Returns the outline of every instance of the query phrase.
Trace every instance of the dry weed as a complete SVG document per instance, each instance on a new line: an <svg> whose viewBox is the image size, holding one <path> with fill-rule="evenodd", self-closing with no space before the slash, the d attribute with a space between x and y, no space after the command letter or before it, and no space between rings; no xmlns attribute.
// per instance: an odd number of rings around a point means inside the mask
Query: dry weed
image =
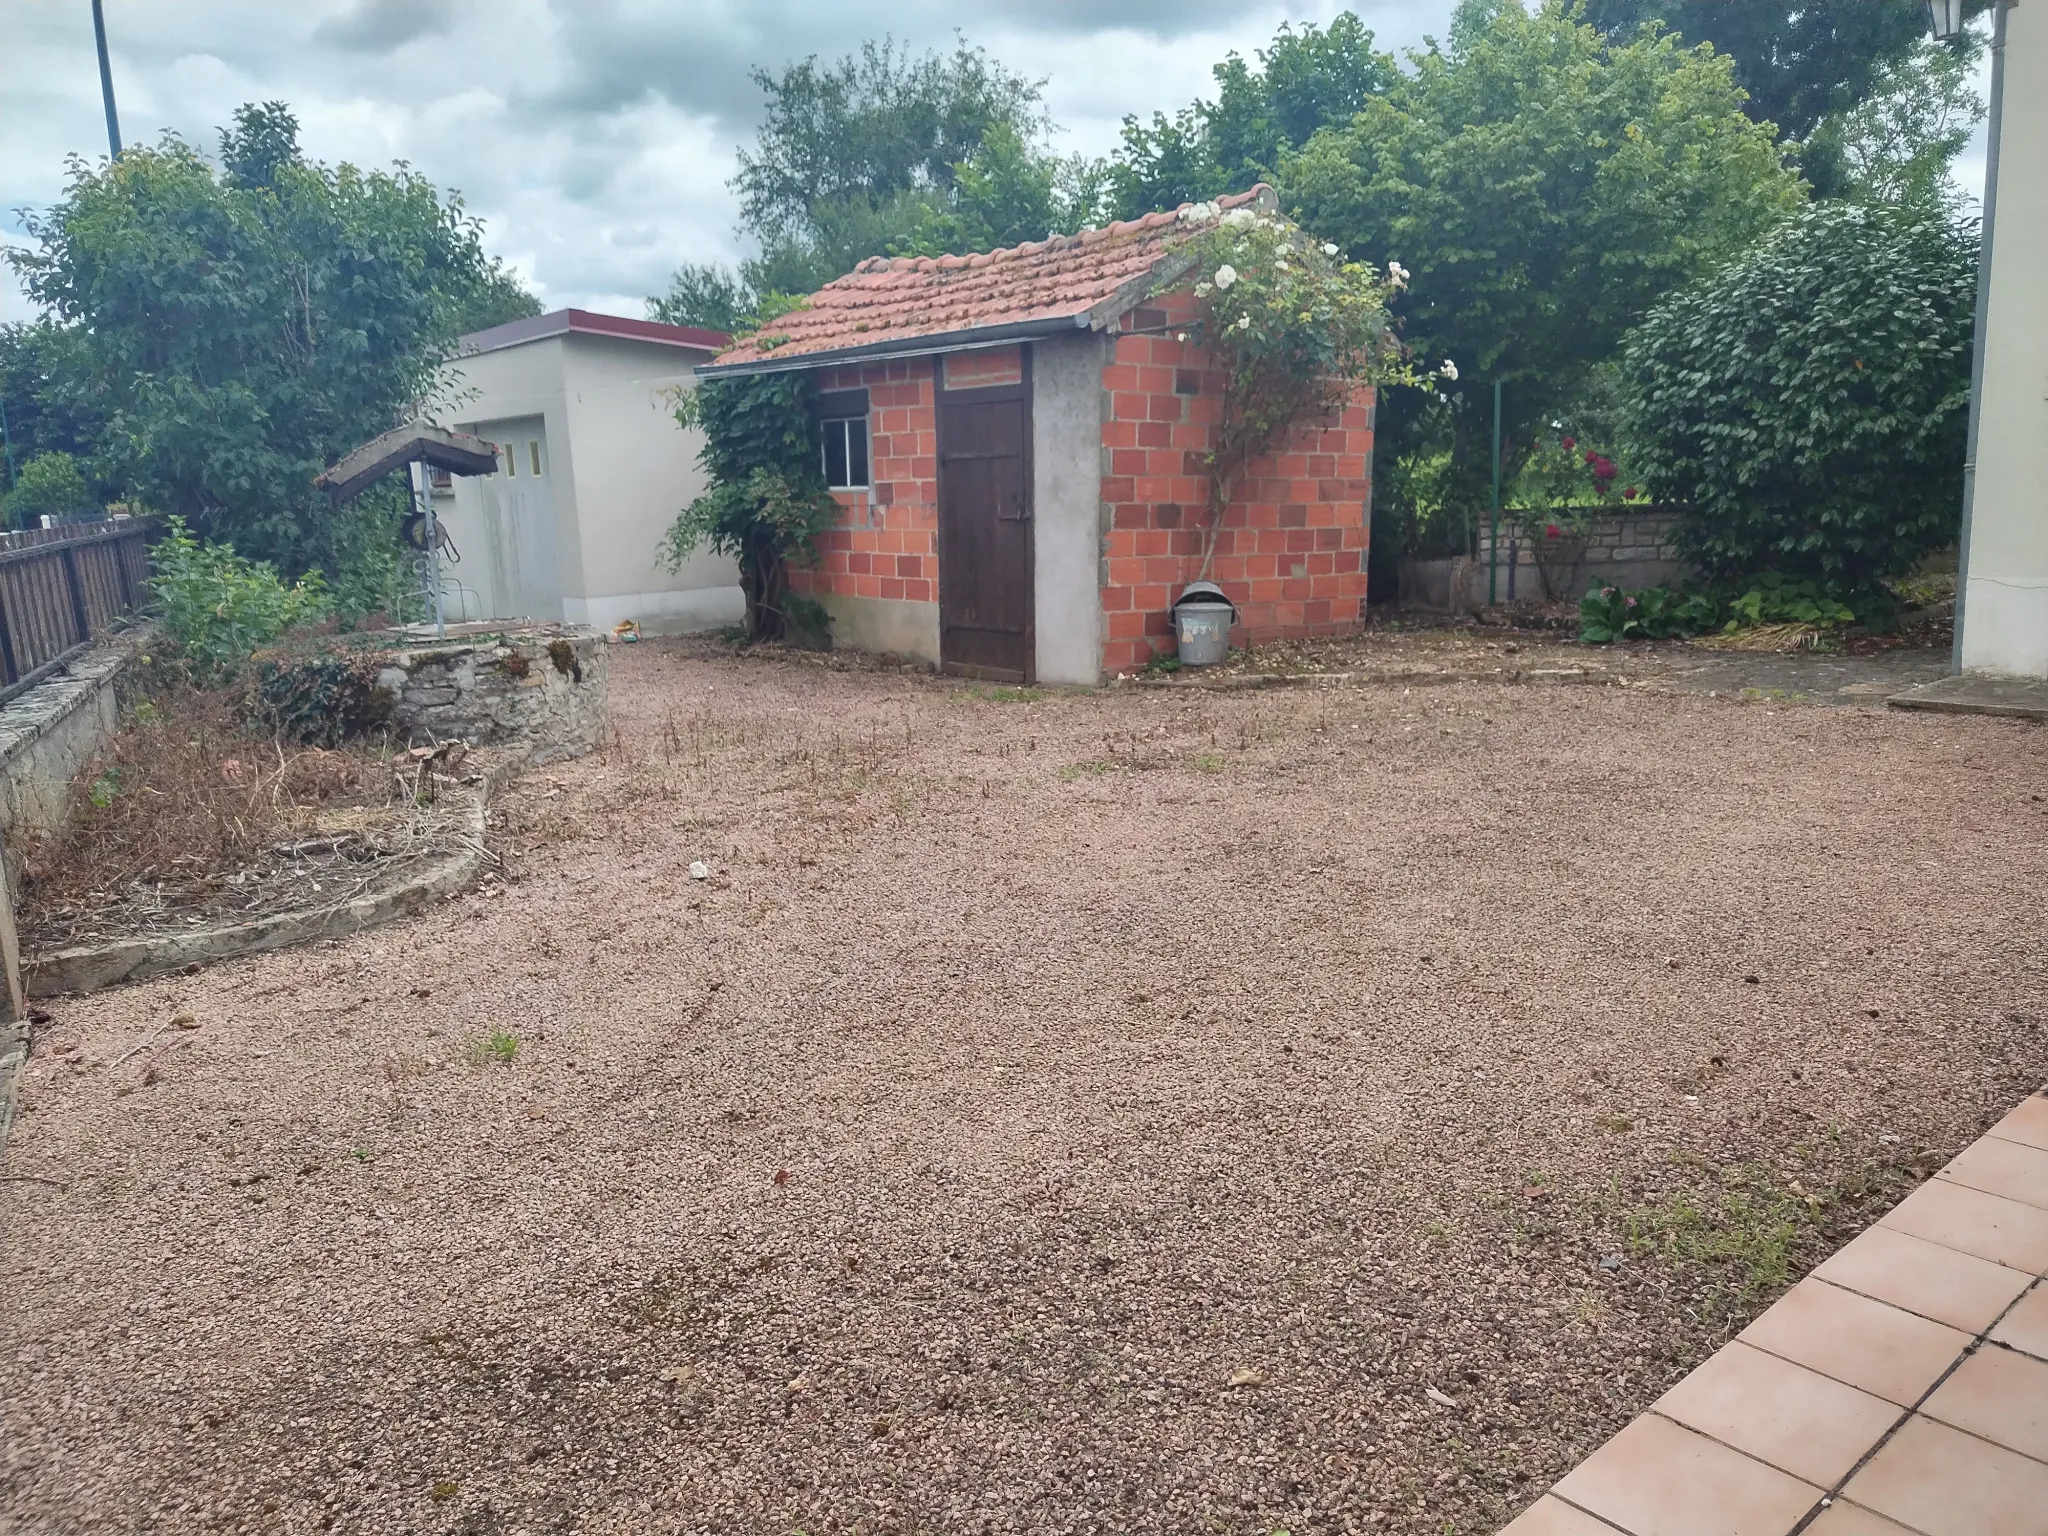
<svg viewBox="0 0 2048 1536"><path fill-rule="evenodd" d="M222 888L239 872L270 863L343 852L391 812L398 789L377 742L354 751L301 746L247 721L232 694L178 685L131 700L112 742L74 778L64 830L23 847L23 922L29 929L72 915L107 910L147 888L157 905Z"/></svg>

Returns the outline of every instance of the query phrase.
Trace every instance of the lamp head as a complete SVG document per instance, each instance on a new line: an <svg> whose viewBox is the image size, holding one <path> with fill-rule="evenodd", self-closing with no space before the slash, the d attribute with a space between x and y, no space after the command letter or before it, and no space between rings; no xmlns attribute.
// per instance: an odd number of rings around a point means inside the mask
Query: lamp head
<svg viewBox="0 0 2048 1536"><path fill-rule="evenodd" d="M1964 28L1964 0L1924 0L1933 36L1939 41L1958 35Z"/></svg>

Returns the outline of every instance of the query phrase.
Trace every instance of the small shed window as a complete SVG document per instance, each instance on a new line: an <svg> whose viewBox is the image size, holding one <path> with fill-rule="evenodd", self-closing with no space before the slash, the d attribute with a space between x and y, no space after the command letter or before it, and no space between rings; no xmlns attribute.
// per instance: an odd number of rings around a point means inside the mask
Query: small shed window
<svg viewBox="0 0 2048 1536"><path fill-rule="evenodd" d="M828 486L834 489L866 489L870 485L867 418L863 417L829 417L821 421L823 467Z"/></svg>

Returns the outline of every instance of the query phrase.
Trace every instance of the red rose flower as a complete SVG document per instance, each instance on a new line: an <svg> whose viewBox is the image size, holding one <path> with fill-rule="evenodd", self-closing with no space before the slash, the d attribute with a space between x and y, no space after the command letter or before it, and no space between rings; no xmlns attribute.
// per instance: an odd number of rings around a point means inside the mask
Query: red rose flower
<svg viewBox="0 0 2048 1536"><path fill-rule="evenodd" d="M1546 537L1554 539L1561 537L1561 530L1559 525L1553 522L1546 525Z"/></svg>
<svg viewBox="0 0 2048 1536"><path fill-rule="evenodd" d="M1568 452L1576 448L1576 438L1569 436L1565 436L1561 442L1561 447Z"/></svg>
<svg viewBox="0 0 2048 1536"><path fill-rule="evenodd" d="M1589 465L1593 465L1597 463L1599 459L1598 451L1588 450L1584 457L1584 462Z"/></svg>
<svg viewBox="0 0 2048 1536"><path fill-rule="evenodd" d="M1623 494L1624 499L1631 500L1635 499L1638 494L1638 489L1632 486L1624 489Z"/></svg>

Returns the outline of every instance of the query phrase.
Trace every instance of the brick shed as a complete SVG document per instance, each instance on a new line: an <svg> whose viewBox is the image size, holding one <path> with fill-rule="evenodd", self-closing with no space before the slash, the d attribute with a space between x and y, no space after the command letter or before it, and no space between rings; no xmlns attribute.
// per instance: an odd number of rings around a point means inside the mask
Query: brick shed
<svg viewBox="0 0 2048 1536"><path fill-rule="evenodd" d="M1092 684L1173 649L1169 606L1200 566L1207 502L1206 456L1220 409L1220 377L1199 345L1178 339L1196 313L1185 246L1209 215L1189 208L970 257L870 259L699 372L704 378L796 369L815 371L822 461L844 517L823 539L820 565L795 573L794 585L828 608L840 643L918 656L948 671L1005 680ZM1364 388L1336 418L1305 426L1239 477L1209 573L1238 607L1237 644L1355 630L1365 607L1373 398ZM1263 185L1220 206L1273 205Z"/></svg>

